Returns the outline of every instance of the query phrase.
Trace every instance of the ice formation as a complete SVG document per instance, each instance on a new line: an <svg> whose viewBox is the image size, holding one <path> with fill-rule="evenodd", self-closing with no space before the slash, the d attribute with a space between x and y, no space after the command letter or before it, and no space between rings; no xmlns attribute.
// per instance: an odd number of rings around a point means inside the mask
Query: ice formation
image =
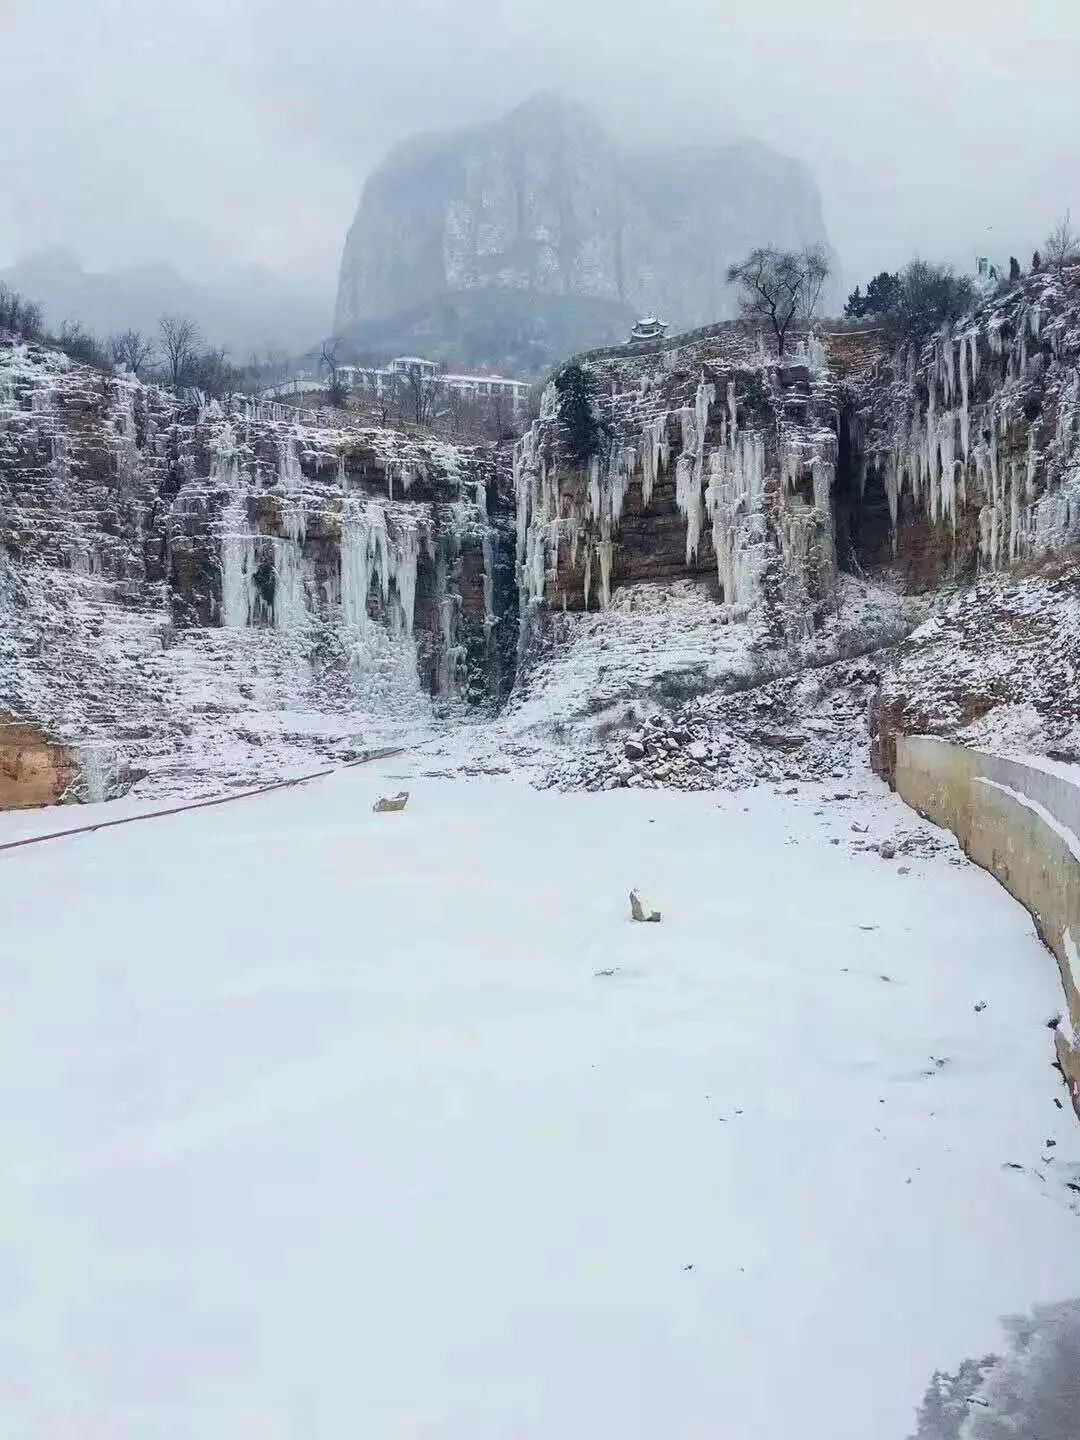
<svg viewBox="0 0 1080 1440"><path fill-rule="evenodd" d="M634 507L635 518L655 508L657 483L670 475L664 506L674 505L684 523L684 565L692 573L699 568L708 539L712 544L722 600L744 614L760 602L770 553L780 552L784 564L816 563L823 548L829 573L834 571L830 490L835 467L836 439L834 432L809 432L782 421L780 451L786 455L789 437L794 469L809 480L808 493L791 481L770 493L766 480L771 451L762 416L739 424L738 380L730 373L721 380L714 370L700 368L681 405L661 377L643 377L630 391L614 383L600 406L613 438L582 472L563 470L556 437L554 407L549 405L518 443L513 461L517 514L517 556L523 638L535 608L545 599L565 609L572 597L567 588L580 583L580 606L608 608L615 580L623 516L632 485L640 485L640 504ZM823 343L815 338L807 353L816 372L825 363ZM657 359L665 375L672 372L672 351ZM770 366L766 359L755 389L761 395Z"/></svg>
<svg viewBox="0 0 1080 1440"><path fill-rule="evenodd" d="M343 619L347 629L363 637L367 635L373 622L369 606L374 586L376 603L380 602L388 618L388 628L393 636L411 639L413 631L419 547L416 528L399 519L389 528L386 508L374 503L362 503L354 500L349 502L342 518L340 588Z"/></svg>
<svg viewBox="0 0 1080 1440"><path fill-rule="evenodd" d="M902 493L909 492L916 510L955 532L960 511L976 506L980 562L988 569L1002 569L1080 541L1080 435L1080 371L1068 314L1058 311L1052 320L1044 301L1009 295L974 318L959 335L946 328L934 338L918 364L911 355L906 410L894 423L891 444L883 457L882 472L895 539Z"/></svg>

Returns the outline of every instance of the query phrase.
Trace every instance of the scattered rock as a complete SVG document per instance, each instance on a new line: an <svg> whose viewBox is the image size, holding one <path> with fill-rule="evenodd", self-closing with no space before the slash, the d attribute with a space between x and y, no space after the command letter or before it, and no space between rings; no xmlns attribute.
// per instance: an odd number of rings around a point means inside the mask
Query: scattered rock
<svg viewBox="0 0 1080 1440"><path fill-rule="evenodd" d="M896 850L895 846L888 842L883 842L879 848L879 853L882 859L889 860L894 859L896 855Z"/></svg>
<svg viewBox="0 0 1080 1440"><path fill-rule="evenodd" d="M981 1001L974 1006L975 1013L982 1013L987 1007L987 1002Z"/></svg>
<svg viewBox="0 0 1080 1440"><path fill-rule="evenodd" d="M373 808L374 813L394 813L404 811L409 799L409 791L403 791L392 797L384 797L377 800Z"/></svg>
<svg viewBox="0 0 1080 1440"><path fill-rule="evenodd" d="M640 741L631 739L624 742L624 755L627 760L640 760L644 758L646 753L645 747Z"/></svg>
<svg viewBox="0 0 1080 1440"><path fill-rule="evenodd" d="M661 919L661 911L647 911L643 905L636 888L629 893L632 920L643 923L659 923Z"/></svg>

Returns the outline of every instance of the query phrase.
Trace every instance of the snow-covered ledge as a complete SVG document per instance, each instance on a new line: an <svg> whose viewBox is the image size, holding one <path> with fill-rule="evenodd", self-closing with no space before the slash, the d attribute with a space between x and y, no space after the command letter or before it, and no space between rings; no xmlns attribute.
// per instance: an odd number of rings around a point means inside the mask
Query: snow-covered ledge
<svg viewBox="0 0 1080 1440"><path fill-rule="evenodd" d="M926 818L953 831L968 855L991 873L1032 913L1039 933L1058 961L1067 998L1069 1023L1063 1022L1057 1033L1058 1056L1080 1116L1080 796L1080 767L1059 764L1040 757L1010 758L925 736L900 736L897 742L895 785L902 798Z"/></svg>

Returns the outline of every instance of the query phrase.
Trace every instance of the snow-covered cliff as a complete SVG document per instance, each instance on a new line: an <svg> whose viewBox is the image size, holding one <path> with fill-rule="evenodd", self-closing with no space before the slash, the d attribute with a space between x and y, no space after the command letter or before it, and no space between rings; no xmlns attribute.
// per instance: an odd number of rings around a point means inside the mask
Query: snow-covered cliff
<svg viewBox="0 0 1080 1440"><path fill-rule="evenodd" d="M816 336L804 336L787 362L778 365L758 335L735 323L713 327L706 335L636 353L632 349L586 359L596 387L598 416L611 439L582 471L565 461L554 386L545 391L542 413L515 450L518 557L523 622L543 604L564 610L606 609L616 588L644 581L700 580L722 608L725 620L763 622L776 643L797 642L812 633L823 609L831 605L838 570L832 494L838 453L838 387L824 343Z"/></svg>
<svg viewBox="0 0 1080 1440"><path fill-rule="evenodd" d="M345 416L237 401L231 406L187 403L131 379L103 377L46 349L0 345L0 705L109 766L114 755L161 778L205 769L216 777L272 778L319 750L340 756L404 716L421 721L434 705L498 700L510 682L516 622L510 504L494 453L352 425Z"/></svg>
<svg viewBox="0 0 1080 1440"><path fill-rule="evenodd" d="M982 569L998 571L1052 554L1080 541L1080 269L1035 274L958 325L938 335L918 353L908 350L892 365L884 365L856 398L854 440L860 455L860 483L864 505L888 505L893 556L914 584L932 585Z"/></svg>

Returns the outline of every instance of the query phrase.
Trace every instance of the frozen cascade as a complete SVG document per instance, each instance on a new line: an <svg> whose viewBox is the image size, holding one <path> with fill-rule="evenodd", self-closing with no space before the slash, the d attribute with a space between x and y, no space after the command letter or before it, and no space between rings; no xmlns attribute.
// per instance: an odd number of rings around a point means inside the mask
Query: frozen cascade
<svg viewBox="0 0 1080 1440"><path fill-rule="evenodd" d="M274 587L273 624L276 629L285 631L299 628L307 618L307 609L303 573L301 546L295 539L274 537L272 541L272 552L275 582Z"/></svg>
<svg viewBox="0 0 1080 1440"><path fill-rule="evenodd" d="M286 496L293 496L303 489L303 475L297 448L297 438L295 433L291 433L287 436L284 446L279 449L279 483Z"/></svg>
<svg viewBox="0 0 1080 1440"><path fill-rule="evenodd" d="M605 610L610 606L612 565L613 561L613 545L609 537L598 542L597 549L601 573L601 608Z"/></svg>
<svg viewBox="0 0 1080 1440"><path fill-rule="evenodd" d="M390 632L396 637L411 639L414 625L419 543L417 528L403 522L396 526L394 535L388 529L386 512L378 505L362 506L353 500L342 519L340 594L344 624L362 637L368 635L374 623L368 608L373 585L388 618Z"/></svg>
<svg viewBox="0 0 1080 1440"><path fill-rule="evenodd" d="M807 361L812 372L819 375L828 374L829 364L826 346L816 334L811 333L808 337L806 343Z"/></svg>
<svg viewBox="0 0 1080 1440"><path fill-rule="evenodd" d="M389 514L381 504L365 503L351 497L342 515L340 597L343 624L353 637L351 667L355 685L370 703L387 704L400 700L414 703L421 690L413 635L418 563L421 539L418 528L407 518Z"/></svg>
<svg viewBox="0 0 1080 1440"><path fill-rule="evenodd" d="M760 597L760 583L765 561L766 527L764 513L765 447L763 434L744 430L737 437L734 445L715 449L709 455L709 478L704 503L712 522L712 537L718 570L718 578L725 603L732 606L752 606Z"/></svg>
<svg viewBox="0 0 1080 1440"><path fill-rule="evenodd" d="M676 505L687 521L686 546L686 562L688 566L697 560L703 514L703 499L702 488L705 442L711 405L715 400L715 386L702 379L698 386L693 409L685 406L680 412L682 439L682 451L676 465Z"/></svg>
<svg viewBox="0 0 1080 1440"><path fill-rule="evenodd" d="M221 550L222 590L221 623L226 628L244 628L253 625L257 608L255 539L248 520L245 489L239 466L236 439L231 426L226 423L219 432L213 458L210 479L211 484L228 489L229 497L222 511L222 541Z"/></svg>
<svg viewBox="0 0 1080 1440"><path fill-rule="evenodd" d="M246 507L242 494L237 492L230 499L222 513L222 624L229 628L242 628L251 625L254 613L256 597L254 581L255 563L254 539L247 525Z"/></svg>
<svg viewBox="0 0 1080 1440"><path fill-rule="evenodd" d="M398 600L397 608L393 613L397 633L411 640L414 628L419 544L417 529L404 527L394 545L393 554L394 569L392 577Z"/></svg>

